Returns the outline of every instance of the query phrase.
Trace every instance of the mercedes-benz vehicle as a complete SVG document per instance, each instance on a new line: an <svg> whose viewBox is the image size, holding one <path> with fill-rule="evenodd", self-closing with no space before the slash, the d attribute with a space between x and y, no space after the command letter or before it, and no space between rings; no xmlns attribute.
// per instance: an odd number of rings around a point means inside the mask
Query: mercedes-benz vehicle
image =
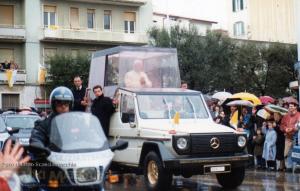
<svg viewBox="0 0 300 191"><path fill-rule="evenodd" d="M235 188L243 182L245 174L245 167L250 157L245 150L247 142L246 134L226 126L219 125L214 122L205 103L203 96L200 91L185 90L180 88L180 76L176 49L143 47L117 47L100 51L93 54L89 77L89 89L96 85L102 85L105 96L112 96L117 110L110 119L109 140L112 145L120 139L128 141L129 145L126 150L115 152L112 168L127 172L143 173L148 190L166 190L170 187L173 175L181 175L185 177L204 174L215 174L219 183L226 188Z"/></svg>

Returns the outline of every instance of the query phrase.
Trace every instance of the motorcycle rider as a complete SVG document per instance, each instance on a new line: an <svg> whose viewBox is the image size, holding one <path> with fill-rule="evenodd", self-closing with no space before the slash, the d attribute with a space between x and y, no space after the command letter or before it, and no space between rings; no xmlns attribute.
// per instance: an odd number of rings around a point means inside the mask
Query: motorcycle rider
<svg viewBox="0 0 300 191"><path fill-rule="evenodd" d="M30 139L30 144L33 145L38 146L43 148L48 146L49 144L49 139L51 124L52 119L56 116L60 114L65 113L70 111L73 105L74 101L74 97L71 90L65 87L61 86L56 88L51 92L50 97L50 101L52 112L49 116L42 120L37 121L33 130L32 131Z"/></svg>

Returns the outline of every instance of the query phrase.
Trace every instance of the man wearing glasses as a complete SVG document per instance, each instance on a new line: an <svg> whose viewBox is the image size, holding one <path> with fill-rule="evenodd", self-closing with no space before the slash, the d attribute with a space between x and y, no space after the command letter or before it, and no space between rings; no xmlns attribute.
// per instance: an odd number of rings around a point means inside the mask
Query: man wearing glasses
<svg viewBox="0 0 300 191"><path fill-rule="evenodd" d="M50 97L50 101L52 112L51 114L44 119L36 122L30 138L30 144L33 145L42 147L47 147L49 144L49 139L51 123L52 119L56 116L63 113L69 112L73 106L74 98L71 90L65 87L57 87L51 92Z"/></svg>

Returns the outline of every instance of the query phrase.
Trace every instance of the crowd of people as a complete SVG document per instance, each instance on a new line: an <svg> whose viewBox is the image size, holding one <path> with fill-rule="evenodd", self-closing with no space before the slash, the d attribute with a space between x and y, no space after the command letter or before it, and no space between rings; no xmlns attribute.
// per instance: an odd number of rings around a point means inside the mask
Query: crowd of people
<svg viewBox="0 0 300 191"><path fill-rule="evenodd" d="M300 121L300 114L298 111L298 103L295 99L290 102L275 100L272 104L286 109L286 113L279 111L267 111L268 113L267 117L261 116L258 115L258 111L267 105L259 105L254 107L240 106L227 106L217 101L219 100L211 101L209 107L215 122L219 124L225 125L246 133L248 137L247 151L254 156L254 160L249 163L249 168L254 167L258 169L264 169L272 171L281 171L298 173L299 171L296 164L292 162L291 155L293 146L298 143L298 134L300 135L300 131L298 132L298 124ZM234 125L234 118L238 119L236 125Z"/></svg>
<svg viewBox="0 0 300 191"><path fill-rule="evenodd" d="M5 62L0 63L0 71L5 72L3 71L10 70L16 70L18 69L18 65L17 62L16 64L14 60L10 60L10 62L7 60L3 61Z"/></svg>

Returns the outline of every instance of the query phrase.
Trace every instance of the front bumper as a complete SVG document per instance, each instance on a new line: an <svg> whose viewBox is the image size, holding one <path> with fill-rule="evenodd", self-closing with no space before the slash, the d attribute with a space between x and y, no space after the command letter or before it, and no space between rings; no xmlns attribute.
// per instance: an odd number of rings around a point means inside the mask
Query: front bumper
<svg viewBox="0 0 300 191"><path fill-rule="evenodd" d="M248 154L244 154L242 155L234 156L212 157L191 158L171 159L164 160L164 162L165 168L172 172L176 174L182 174L186 173L199 174L206 174L205 169L206 166L216 166L220 165L229 166L229 170L236 167L240 167L245 166L248 162L253 156Z"/></svg>

